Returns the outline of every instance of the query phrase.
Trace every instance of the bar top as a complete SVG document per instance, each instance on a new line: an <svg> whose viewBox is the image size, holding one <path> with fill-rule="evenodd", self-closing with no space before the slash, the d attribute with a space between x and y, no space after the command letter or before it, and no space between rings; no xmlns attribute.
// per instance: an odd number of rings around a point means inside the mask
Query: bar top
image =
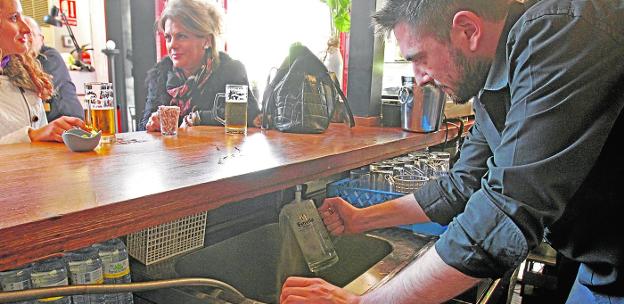
<svg viewBox="0 0 624 304"><path fill-rule="evenodd" d="M396 128L360 127L349 128L340 124L332 124L324 134L291 134L250 128L247 136L224 134L223 127L196 127L186 130L180 130L178 136L164 137L157 133L134 132L117 135L117 143L99 146L94 152L72 153L61 143L42 143L7 145L0 148L0 208L2 215L0 222L0 270L11 269L62 251L73 250L192 214L217 208L222 205L282 189L440 143L457 135L457 127L450 126L434 133L423 134L406 132Z"/></svg>

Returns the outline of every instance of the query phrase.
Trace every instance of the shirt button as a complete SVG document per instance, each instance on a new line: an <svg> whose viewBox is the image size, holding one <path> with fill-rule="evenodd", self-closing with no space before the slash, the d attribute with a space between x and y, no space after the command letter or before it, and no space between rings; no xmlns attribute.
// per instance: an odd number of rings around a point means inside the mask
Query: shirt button
<svg viewBox="0 0 624 304"><path fill-rule="evenodd" d="M37 122L39 120L38 116L33 116L31 120L33 121L31 122Z"/></svg>

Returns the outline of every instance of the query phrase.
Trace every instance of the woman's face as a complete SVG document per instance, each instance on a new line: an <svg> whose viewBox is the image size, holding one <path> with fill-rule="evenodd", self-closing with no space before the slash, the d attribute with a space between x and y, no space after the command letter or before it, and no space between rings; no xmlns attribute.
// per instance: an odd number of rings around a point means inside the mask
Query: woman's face
<svg viewBox="0 0 624 304"><path fill-rule="evenodd" d="M22 18L21 11L22 13L21 3L17 0L0 0L0 35L3 39L0 39L0 50L2 50L2 55L22 54L27 51L27 47L28 35L30 32L29 28Z"/></svg>
<svg viewBox="0 0 624 304"><path fill-rule="evenodd" d="M174 66L183 70L185 75L188 76L192 74L201 66L203 57L205 52L205 48L211 47L210 39L207 37L199 37L193 34L180 23L171 19L167 19L164 28L164 36L168 53L172 61Z"/></svg>

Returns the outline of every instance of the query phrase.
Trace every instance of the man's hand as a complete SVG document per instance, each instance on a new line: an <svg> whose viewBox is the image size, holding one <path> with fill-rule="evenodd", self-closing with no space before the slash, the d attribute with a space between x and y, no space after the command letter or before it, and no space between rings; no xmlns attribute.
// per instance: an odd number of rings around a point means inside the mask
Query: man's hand
<svg viewBox="0 0 624 304"><path fill-rule="evenodd" d="M81 119L73 117L62 116L43 127L38 129L33 129L29 130L28 134L30 138L31 142L42 141L50 141L63 142L62 135L64 131L77 127L78 127L84 130L89 131L84 123Z"/></svg>
<svg viewBox="0 0 624 304"><path fill-rule="evenodd" d="M332 197L325 199L321 207L318 208L320 214L329 232L335 236L345 234L358 234L367 230L357 223L361 220L362 215L359 214L361 210L355 207L340 197Z"/></svg>
<svg viewBox="0 0 624 304"><path fill-rule="evenodd" d="M359 303L359 296L350 293L319 278L290 277L284 283L280 297L280 303L283 304L307 303L316 304L355 304Z"/></svg>
<svg viewBox="0 0 624 304"><path fill-rule="evenodd" d="M158 112L153 112L149 118L149 119L146 125L146 131L149 132L156 132L160 131L160 122Z"/></svg>

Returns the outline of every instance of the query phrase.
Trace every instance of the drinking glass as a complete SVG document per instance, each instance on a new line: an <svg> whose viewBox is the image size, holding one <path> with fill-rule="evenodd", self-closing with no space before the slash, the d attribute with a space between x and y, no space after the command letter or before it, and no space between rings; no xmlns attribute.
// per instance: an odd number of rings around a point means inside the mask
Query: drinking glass
<svg viewBox="0 0 624 304"><path fill-rule="evenodd" d="M225 94L219 92L215 97L212 112L213 118L225 126L225 134L246 134L247 130L247 113L248 91L248 85L239 85L227 84L225 90ZM218 117L218 98L225 98L225 118Z"/></svg>
<svg viewBox="0 0 624 304"><path fill-rule="evenodd" d="M435 163L436 166L439 171L445 172L449 171L450 167L450 153L448 152L441 151L439 152L431 152L431 158Z"/></svg>
<svg viewBox="0 0 624 304"><path fill-rule="evenodd" d="M84 83L85 89L85 101L87 108L87 112L85 118L85 124L96 131L102 131L102 143L110 143L114 141L117 130L116 104L113 94L113 83L97 82Z"/></svg>
<svg viewBox="0 0 624 304"><path fill-rule="evenodd" d="M362 189L368 189L370 186L370 173L369 168L368 166L364 166L350 171L350 180L351 180L350 184L354 187Z"/></svg>
<svg viewBox="0 0 624 304"><path fill-rule="evenodd" d="M158 115L159 117L161 134L166 136L170 136L177 135L178 128L178 124L180 113L180 108L177 106L162 106L162 105L158 107Z"/></svg>

